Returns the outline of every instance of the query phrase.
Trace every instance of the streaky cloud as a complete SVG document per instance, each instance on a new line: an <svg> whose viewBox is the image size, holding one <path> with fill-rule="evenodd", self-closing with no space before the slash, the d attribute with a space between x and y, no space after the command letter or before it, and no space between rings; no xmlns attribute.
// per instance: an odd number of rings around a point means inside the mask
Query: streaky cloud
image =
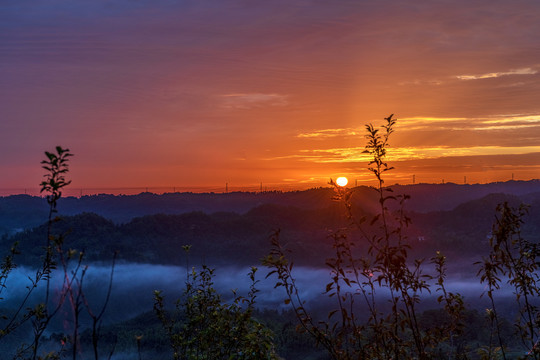
<svg viewBox="0 0 540 360"><path fill-rule="evenodd" d="M344 136L355 136L363 134L363 130L359 129L347 128L340 128L336 129L327 129L310 132L301 133L296 136L302 138L320 138L318 139L326 138Z"/></svg>
<svg viewBox="0 0 540 360"><path fill-rule="evenodd" d="M223 105L225 108L246 109L257 107L266 106L284 106L288 105L288 96L286 95L271 93L272 94L260 93L235 93L231 94L220 95L223 101Z"/></svg>
<svg viewBox="0 0 540 360"><path fill-rule="evenodd" d="M447 157L495 155L519 155L540 152L540 146L481 146L461 147L440 146L436 147L393 147L386 156L389 161L400 161L417 160L434 159ZM337 148L306 150L301 151L306 155L297 157L302 160L323 163L347 163L368 162L372 159L369 154L364 153L364 147L349 147L345 148Z"/></svg>
<svg viewBox="0 0 540 360"><path fill-rule="evenodd" d="M515 75L533 75L538 73L538 71L532 68L529 67L525 68L514 69L504 72L494 72L481 74L471 75L459 75L455 77L461 80L476 80L481 79L496 78L504 76Z"/></svg>

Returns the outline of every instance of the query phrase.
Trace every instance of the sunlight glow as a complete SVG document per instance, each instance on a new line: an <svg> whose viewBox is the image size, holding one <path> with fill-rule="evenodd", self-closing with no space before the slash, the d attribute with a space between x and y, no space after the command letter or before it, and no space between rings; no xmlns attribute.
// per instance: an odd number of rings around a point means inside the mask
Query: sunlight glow
<svg viewBox="0 0 540 360"><path fill-rule="evenodd" d="M348 181L349 180L345 177L338 177L336 180L336 184L339 186L343 187L347 185Z"/></svg>

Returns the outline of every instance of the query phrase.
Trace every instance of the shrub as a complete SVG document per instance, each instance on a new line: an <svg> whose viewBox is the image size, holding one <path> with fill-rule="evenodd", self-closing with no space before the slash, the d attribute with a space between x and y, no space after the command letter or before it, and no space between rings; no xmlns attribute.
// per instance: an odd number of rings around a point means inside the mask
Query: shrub
<svg viewBox="0 0 540 360"><path fill-rule="evenodd" d="M404 205L408 195L393 195L392 189L384 186L384 174L392 169L386 161L387 146L397 120L390 115L380 129L370 124L366 126L367 130L365 152L372 157L367 169L375 176L378 185L374 189L379 197L379 212L369 220L365 217L356 218L352 211L351 200L353 192L330 181L335 190L334 200L342 202L350 225L346 228L337 230L330 236L335 251L334 256L325 261L333 279L323 290L328 296L335 299L336 307L328 313L327 319L318 321L312 317L300 296L293 273L293 262L288 259L288 255L281 245L278 231L272 236L272 249L262 263L270 268L268 275L277 274L276 287L284 287L287 296L284 303L292 305L300 324L299 330L308 332L325 348L333 359L383 359L414 358L425 359L438 355L442 342L448 340L452 343L453 336L461 331L463 304L461 296L447 291L444 285L446 274L445 257L440 253L431 258L437 272L434 277L423 272L423 259L409 259L408 253L410 248L404 231L411 221L404 213ZM427 329L421 328L418 319L418 307L422 293L430 292L432 287L427 281L436 279L436 290L442 293L438 299L449 316L449 321ZM348 231L354 227L358 229L369 246L367 251L359 256L355 252L355 242L349 239ZM399 210L392 213L387 205L391 201L399 202ZM388 306L380 303L379 293L387 293ZM360 314L368 314L367 321L360 320ZM449 351L453 354L457 353L456 347L452 345Z"/></svg>
<svg viewBox="0 0 540 360"><path fill-rule="evenodd" d="M246 298L238 295L234 292L234 300L230 303L224 302L213 286L214 269L204 266L198 272L194 267L187 274L186 287L182 298L176 301L176 311L180 313L180 318L172 316L165 309L164 298L159 290L154 293L154 311L162 323L168 335L173 352L174 359L247 359L278 359L274 349L271 332L252 317L257 293L255 275L257 268L253 267L249 273L251 283L250 292ZM185 246L186 252L190 248Z"/></svg>

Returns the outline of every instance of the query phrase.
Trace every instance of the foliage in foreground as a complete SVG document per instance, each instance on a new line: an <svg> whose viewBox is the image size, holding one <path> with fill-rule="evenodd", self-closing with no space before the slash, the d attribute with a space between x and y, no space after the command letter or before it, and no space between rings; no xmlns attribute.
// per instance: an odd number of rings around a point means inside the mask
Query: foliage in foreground
<svg viewBox="0 0 540 360"><path fill-rule="evenodd" d="M188 270L186 285L183 298L176 301L176 310L185 316L183 321L178 321L165 310L164 299L160 291L156 291L154 295L155 302L154 310L167 333L173 352L174 359L247 359L278 359L274 349L272 334L268 329L252 317L257 293L255 275L257 269L252 267L249 277L251 281L250 290L247 299L234 293L234 299L229 303L224 302L213 286L214 270L204 265L201 271L194 269Z"/></svg>
<svg viewBox="0 0 540 360"><path fill-rule="evenodd" d="M402 208L408 196L394 196L391 189L384 187L384 173L391 170L385 159L390 136L393 132L396 121L391 114L386 120L381 132L370 124L366 127L368 134L365 150L371 157L368 170L373 173L378 182L379 212L369 220L365 217L356 219L353 213L350 199L353 193L331 181L336 190L335 199L343 203L350 223L349 228L340 229L331 235L335 252L326 262L332 280L323 291L336 302L336 308L328 313L327 321L316 321L304 305L304 300L300 298L293 273L293 263L289 261L280 241L278 232L272 239L272 251L263 261L271 270L268 275L276 274L278 279L275 287L284 287L287 294L286 303L290 303L296 312L302 328L313 336L329 353L333 359L384 359L413 358L428 359L437 349L437 345L461 329L463 302L460 295L447 292L444 285L445 273L445 257L439 254L432 258L437 270L437 286L443 295L438 299L451 315L452 322L445 328L421 329L418 320L418 306L421 294L430 291L429 276L423 272L423 260L409 260L408 253L410 246L403 232L410 221ZM349 239L348 233L351 226L359 229L363 238L369 245L367 253L357 254L354 248L354 242ZM400 210L395 213L389 212L388 205L389 201L398 201ZM389 309L380 301L381 294L389 301ZM366 223L375 228L374 233L366 229ZM368 313L367 320L358 317L363 313Z"/></svg>
<svg viewBox="0 0 540 360"><path fill-rule="evenodd" d="M375 177L378 185L374 188L379 198L379 212L369 219L365 217L356 218L352 212L351 199L353 192L330 181L336 192L335 199L343 203L350 225L331 234L335 255L326 261L332 279L323 292L335 300L335 308L329 312L326 319L316 319L305 305L293 273L293 263L281 243L279 230L273 235L271 252L262 262L270 268L268 276L275 274L277 278L275 286L284 288L287 296L284 303L291 305L300 323L300 330L307 332L328 352L332 359L435 359L444 358L467 359L469 350L459 345L456 341L464 331L465 308L462 296L447 289L445 283L447 273L445 256L438 251L431 259L435 274L425 273L425 259L413 259L409 257L410 244L404 232L410 221L403 210L407 195L394 196L391 188L384 187L384 174L392 169L386 161L386 152L396 121L391 114L380 129L368 124L365 151L371 158L368 169ZM538 298L538 246L522 239L519 233L521 215L503 204L499 209L501 213L491 242L492 250L479 273L482 282L487 282L489 286L488 296L493 307L487 310L492 323L488 347L478 349L481 359L507 358L501 328L502 321L496 309L492 291L500 287L502 275L509 277L508 283L514 287L520 315L516 325L528 357L539 359L538 339L539 319L537 307L533 304ZM438 293L438 301L447 321L432 324L428 327L421 326L418 308L423 295L433 291ZM349 239L349 233L352 228L358 229L369 246L367 252L359 253L355 247L355 242ZM389 202L398 202L398 211L389 211ZM496 334L499 339L497 347L492 339ZM361 314L368 314L366 320Z"/></svg>
<svg viewBox="0 0 540 360"><path fill-rule="evenodd" d="M476 264L480 266L477 274L481 282L486 284L487 288L486 294L491 304L489 315L493 336L496 340L490 339L490 346L486 357L491 358L491 344L496 343L499 347L503 358L506 358L506 354L501 327L501 314L496 305L496 291L506 284L512 288L516 299L517 317L514 322L515 336L520 339L521 344L527 351L527 356L536 359L540 359L540 310L539 306L540 292L540 276L539 272L540 260L540 244L530 242L522 237L520 229L528 207L522 205L518 208L513 208L506 202L496 207L497 215L490 240L490 253Z"/></svg>
<svg viewBox="0 0 540 360"><path fill-rule="evenodd" d="M80 321L82 313L86 312L91 320L91 339L94 358L99 359L98 345L102 320L110 298L114 269L114 259L104 302L99 309L94 308L85 295L83 285L87 267L83 266L84 253L65 247L65 232L56 233L54 225L62 220L57 214L57 206L65 187L72 182L65 177L69 170L69 159L73 156L68 149L57 146L54 152L45 152L46 159L41 162L43 170L47 170L41 183L41 192L46 194L46 198L49 208L46 236L43 242L40 263L33 277L28 277L29 285L26 286L26 292L22 300L14 310L8 310L2 314L0 325L0 341L11 335L15 337L23 334L23 339L13 351L13 359L58 359L70 356L75 360L80 352ZM66 315L63 319L65 323L70 323L71 333L60 337L52 349L45 348L46 335L51 325L61 312ZM19 254L16 242L10 252L3 260L0 267L0 295L5 288L10 274L17 265L14 259ZM53 289L51 284L54 276L61 277L60 289ZM41 297L40 302L35 300Z"/></svg>

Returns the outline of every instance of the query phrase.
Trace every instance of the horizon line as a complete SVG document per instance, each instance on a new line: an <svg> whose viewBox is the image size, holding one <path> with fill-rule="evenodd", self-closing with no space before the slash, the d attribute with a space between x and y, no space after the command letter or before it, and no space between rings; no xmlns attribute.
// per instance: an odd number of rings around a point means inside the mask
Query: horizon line
<svg viewBox="0 0 540 360"><path fill-rule="evenodd" d="M243 192L250 193L287 192L304 191L323 188L332 188L329 183L324 184L316 183L305 183L303 187L298 184L268 184L260 183L256 185L228 185L228 183L224 186L145 186L121 187L75 187L64 189L63 193L63 197L79 197L104 194L111 195L137 195L147 193L158 195L180 193L194 193L201 194L222 193L222 194ZM450 181L409 183L395 183L385 187L400 186L439 185L456 185L463 186L499 184L503 183L534 182L540 182L539 178L535 178L527 180L512 179L504 181L495 181L482 183L478 182L474 183L458 183ZM4 197L18 195L25 195L43 197L40 187L12 187L0 188L0 197ZM345 186L349 188L364 187L372 187L374 186L363 184Z"/></svg>

